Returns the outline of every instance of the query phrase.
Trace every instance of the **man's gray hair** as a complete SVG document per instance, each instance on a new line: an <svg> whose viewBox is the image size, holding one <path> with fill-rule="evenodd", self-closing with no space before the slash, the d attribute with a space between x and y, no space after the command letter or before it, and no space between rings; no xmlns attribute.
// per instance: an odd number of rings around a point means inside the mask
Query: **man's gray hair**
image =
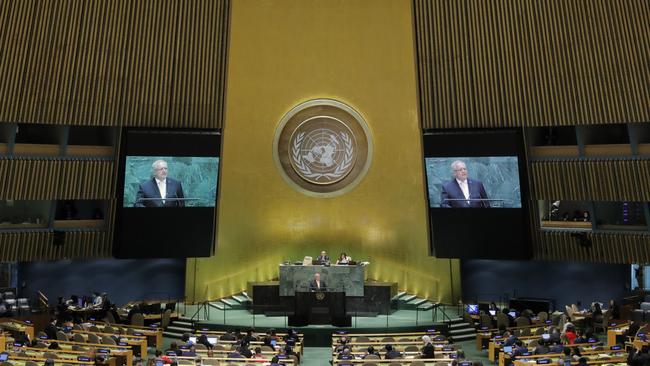
<svg viewBox="0 0 650 366"><path fill-rule="evenodd" d="M452 170L456 170L456 167L460 164L466 165L465 164L463 161L459 160L455 160L455 161L451 163L451 168Z"/></svg>
<svg viewBox="0 0 650 366"><path fill-rule="evenodd" d="M162 163L168 164L167 163L165 160L160 159L155 161L152 164L152 171L155 171L158 165L160 165Z"/></svg>

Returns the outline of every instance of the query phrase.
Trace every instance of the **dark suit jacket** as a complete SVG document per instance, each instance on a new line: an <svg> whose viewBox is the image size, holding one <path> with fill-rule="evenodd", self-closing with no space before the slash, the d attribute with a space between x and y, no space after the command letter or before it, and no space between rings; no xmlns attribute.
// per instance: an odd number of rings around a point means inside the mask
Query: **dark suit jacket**
<svg viewBox="0 0 650 366"><path fill-rule="evenodd" d="M324 256L324 257L319 255L316 259L316 261L323 264L330 261L330 260L329 256Z"/></svg>
<svg viewBox="0 0 650 366"><path fill-rule="evenodd" d="M490 206L489 201L472 201L468 204L462 191L456 179L453 179L443 184L441 195L441 207L446 208L477 208L482 207L489 208ZM481 181L472 179L467 179L469 191L469 199L487 199L488 197L483 185ZM461 200L455 200L457 199L463 199Z"/></svg>
<svg viewBox="0 0 650 366"><path fill-rule="evenodd" d="M321 280L320 283L320 290L317 286L316 281L312 279L309 283L309 290L312 291L322 291L327 290L327 286L325 282L326 281Z"/></svg>
<svg viewBox="0 0 650 366"><path fill-rule="evenodd" d="M164 205L155 178L152 178L141 183L138 190L134 207L184 207L184 200L165 200ZM168 177L166 180L166 198L184 198L182 186L180 182Z"/></svg>

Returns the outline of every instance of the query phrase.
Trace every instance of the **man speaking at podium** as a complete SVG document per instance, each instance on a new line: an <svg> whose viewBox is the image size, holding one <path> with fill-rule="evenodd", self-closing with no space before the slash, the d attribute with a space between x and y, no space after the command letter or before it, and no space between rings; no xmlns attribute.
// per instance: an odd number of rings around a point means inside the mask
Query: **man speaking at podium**
<svg viewBox="0 0 650 366"><path fill-rule="evenodd" d="M481 181L468 178L468 171L464 161L456 160L451 165L453 179L443 184L441 194L441 207L446 208L490 208L487 194Z"/></svg>
<svg viewBox="0 0 650 366"><path fill-rule="evenodd" d="M320 291L325 291L327 290L327 286L325 282L320 280L320 273L315 273L314 276L313 281L312 279L309 283L309 289L311 292Z"/></svg>
<svg viewBox="0 0 650 366"><path fill-rule="evenodd" d="M168 177L168 165L166 161L162 160L156 160L152 165L152 178L140 183L135 202L133 207L184 207L184 196L181 182Z"/></svg>

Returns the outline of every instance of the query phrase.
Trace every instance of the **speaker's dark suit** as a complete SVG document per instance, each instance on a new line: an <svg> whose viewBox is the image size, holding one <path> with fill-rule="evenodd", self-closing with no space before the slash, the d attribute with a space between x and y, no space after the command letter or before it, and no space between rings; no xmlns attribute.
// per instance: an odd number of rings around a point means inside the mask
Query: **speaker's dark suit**
<svg viewBox="0 0 650 366"><path fill-rule="evenodd" d="M490 207L489 201L466 201L463 193L456 179L450 181L443 184L441 195L441 207L446 208L478 208L483 207L487 208ZM483 199L487 199L488 197L482 182L474 179L467 179L470 200Z"/></svg>
<svg viewBox="0 0 650 366"><path fill-rule="evenodd" d="M317 285L316 281L312 279L309 283L309 290L312 291L325 291L327 290L327 286L325 282L322 279L320 282L320 289Z"/></svg>
<svg viewBox="0 0 650 366"><path fill-rule="evenodd" d="M184 198L181 182L170 178L166 178L166 193L165 202L164 202L157 184L154 177L141 183L138 190L134 207L184 207L184 200L168 199L171 198Z"/></svg>

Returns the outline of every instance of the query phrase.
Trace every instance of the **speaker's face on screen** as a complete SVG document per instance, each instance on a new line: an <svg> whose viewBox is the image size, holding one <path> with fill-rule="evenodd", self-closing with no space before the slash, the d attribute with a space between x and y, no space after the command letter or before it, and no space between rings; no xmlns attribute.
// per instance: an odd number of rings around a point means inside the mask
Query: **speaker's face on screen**
<svg viewBox="0 0 650 366"><path fill-rule="evenodd" d="M452 173L454 177L455 178L459 180L464 181L467 179L468 175L468 171L466 166L465 163L461 162L462 161L457 161L452 164Z"/></svg>
<svg viewBox="0 0 650 366"><path fill-rule="evenodd" d="M161 160L159 161L154 162L153 169L153 173L156 179L161 180L167 179L166 178L168 174L168 164L164 161Z"/></svg>

